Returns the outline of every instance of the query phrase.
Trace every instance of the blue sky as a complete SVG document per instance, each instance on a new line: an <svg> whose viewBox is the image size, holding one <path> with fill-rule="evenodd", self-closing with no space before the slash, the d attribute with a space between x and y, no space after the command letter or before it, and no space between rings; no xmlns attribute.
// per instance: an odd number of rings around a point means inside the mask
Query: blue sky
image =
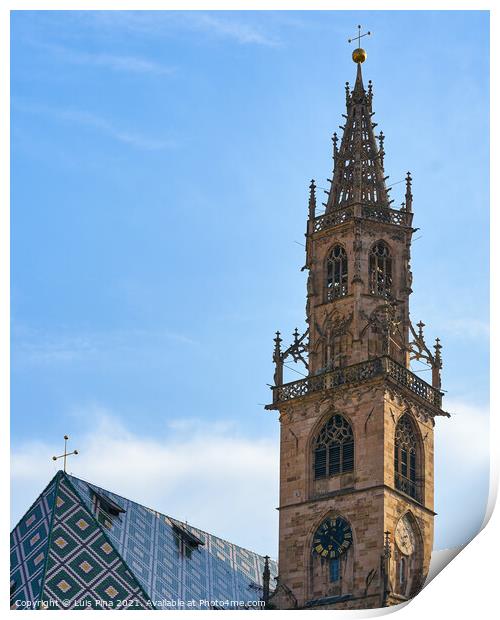
<svg viewBox="0 0 500 620"><path fill-rule="evenodd" d="M356 77L347 40L360 22L375 33L366 43L365 80L373 79L375 120L386 135L386 169L393 184L412 171L416 233L412 254L413 281L412 318L426 322L429 342L439 335L443 341L445 408L456 415L453 420L439 420L436 429L436 547L460 545L480 527L487 494L488 449L489 59L489 21L487 12L21 12L11 14L11 79L12 128L11 295L12 346L11 379L13 474L12 517L15 522L55 471L49 455L61 449L61 436L68 432L81 452L71 471L257 551L276 554L278 424L275 414L262 410L270 397L272 338L277 327L286 334L304 326L305 289L303 236L307 211L307 187L312 176L324 188L331 171L331 135L343 121L345 82ZM400 199L404 184L393 189L393 198Z"/></svg>

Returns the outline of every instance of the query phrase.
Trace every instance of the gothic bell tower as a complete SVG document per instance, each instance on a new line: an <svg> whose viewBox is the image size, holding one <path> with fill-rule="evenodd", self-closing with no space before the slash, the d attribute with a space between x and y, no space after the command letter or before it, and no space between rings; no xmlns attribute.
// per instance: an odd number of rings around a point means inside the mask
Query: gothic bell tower
<svg viewBox="0 0 500 620"><path fill-rule="evenodd" d="M306 241L307 297L306 314L307 330L302 334L295 330L290 346L285 347L278 331L275 338L273 403L266 408L279 411L280 433L279 578L270 603L279 608L375 608L404 602L419 591L427 575L433 543L434 503L433 446L435 417L443 416L440 372L442 365L439 338L430 351L424 340L423 323L411 325L408 300L413 288L410 263L413 211L410 172L405 176L406 190L402 206L395 210L384 170L384 133L374 134L372 83L364 87L361 66L367 55L359 46L352 55L358 69L353 90L346 84L346 110L342 139L333 134L334 169L323 213L317 213L315 182L310 185ZM299 380L284 382L287 360L304 364L305 376ZM415 360L428 372L429 383L411 370L410 363Z"/></svg>

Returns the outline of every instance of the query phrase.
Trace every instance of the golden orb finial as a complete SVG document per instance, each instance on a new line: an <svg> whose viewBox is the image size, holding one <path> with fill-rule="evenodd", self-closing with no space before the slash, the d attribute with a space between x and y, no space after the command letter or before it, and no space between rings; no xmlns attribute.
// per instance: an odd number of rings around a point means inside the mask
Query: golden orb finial
<svg viewBox="0 0 500 620"><path fill-rule="evenodd" d="M356 38L357 40L358 47L354 50L352 54L352 58L355 63L359 64L363 63L366 59L367 55L366 51L360 46L360 39L365 36L369 36L372 34L371 31L361 34L361 25L358 25L358 32L357 37L348 39L348 43L352 43Z"/></svg>
<svg viewBox="0 0 500 620"><path fill-rule="evenodd" d="M366 60L367 56L367 55L366 51L362 48L358 48L354 50L352 54L352 58L355 63L362 63Z"/></svg>

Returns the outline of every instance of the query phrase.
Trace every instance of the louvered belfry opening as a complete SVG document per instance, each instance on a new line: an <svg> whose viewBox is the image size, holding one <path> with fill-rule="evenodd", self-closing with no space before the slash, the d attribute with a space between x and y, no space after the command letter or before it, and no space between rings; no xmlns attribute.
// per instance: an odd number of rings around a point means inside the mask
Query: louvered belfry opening
<svg viewBox="0 0 500 620"><path fill-rule="evenodd" d="M413 423L408 414L404 414L398 422L395 433L394 454L395 488L408 495L417 501L421 501L420 487L417 475L418 461L418 443Z"/></svg>
<svg viewBox="0 0 500 620"><path fill-rule="evenodd" d="M334 152L334 170L326 208L326 212L346 207L355 203L373 207L386 208L390 207L383 169L383 144L377 145L374 133L375 124L372 120L372 87L370 81L368 91L364 89L360 64L358 64L356 83L352 92L346 87L346 101L347 113L345 117L345 125L341 127L343 134L340 149L336 148L336 137Z"/></svg>
<svg viewBox="0 0 500 620"><path fill-rule="evenodd" d="M334 414L326 423L317 435L314 445L314 475L315 479L320 479L342 473L353 471L354 467L354 438L351 426L347 420L339 414Z"/></svg>

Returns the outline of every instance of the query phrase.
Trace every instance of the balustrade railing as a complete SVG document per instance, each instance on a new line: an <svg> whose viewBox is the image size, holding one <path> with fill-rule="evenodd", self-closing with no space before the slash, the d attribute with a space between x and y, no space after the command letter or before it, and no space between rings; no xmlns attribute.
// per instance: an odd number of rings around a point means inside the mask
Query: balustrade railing
<svg viewBox="0 0 500 620"><path fill-rule="evenodd" d="M391 209L386 207L378 207L358 204L336 209L314 218L312 228L312 232L318 232L343 223L354 218L367 219L407 227L411 226L413 216L412 212Z"/></svg>
<svg viewBox="0 0 500 620"><path fill-rule="evenodd" d="M353 210L350 206L346 208L337 209L316 217L313 221L313 232L317 232L345 222L353 218Z"/></svg>
<svg viewBox="0 0 500 620"><path fill-rule="evenodd" d="M418 377L408 369L386 356L385 356L314 375L296 381L273 387L273 404L284 402L307 395L314 392L331 389L345 385L367 380L381 375L385 375L437 408L441 408L442 396L440 391L434 388Z"/></svg>
<svg viewBox="0 0 500 620"><path fill-rule="evenodd" d="M413 213L409 212L391 209L366 206L362 206L362 218L403 226L411 226Z"/></svg>

